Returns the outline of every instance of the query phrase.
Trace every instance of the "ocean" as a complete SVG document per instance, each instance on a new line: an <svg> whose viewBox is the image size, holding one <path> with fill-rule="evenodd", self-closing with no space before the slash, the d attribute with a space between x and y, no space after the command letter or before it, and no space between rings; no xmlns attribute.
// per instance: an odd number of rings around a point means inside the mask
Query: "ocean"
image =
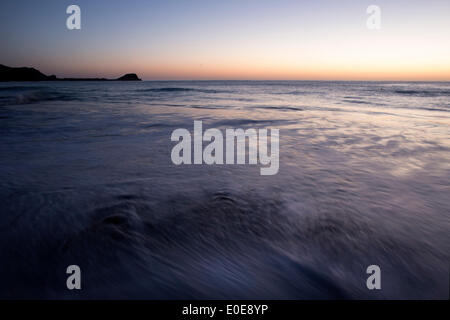
<svg viewBox="0 0 450 320"><path fill-rule="evenodd" d="M450 221L450 82L350 82L294 81L144 81L140 82L70 82L0 83L0 298L93 299L449 299ZM171 133L178 128L193 130L194 120L202 120L204 128L279 129L279 171L275 176L261 176L259 165L174 165L171 160ZM381 290L368 290L366 268L375 264L381 269ZM82 290L67 290L68 265L80 266Z"/></svg>

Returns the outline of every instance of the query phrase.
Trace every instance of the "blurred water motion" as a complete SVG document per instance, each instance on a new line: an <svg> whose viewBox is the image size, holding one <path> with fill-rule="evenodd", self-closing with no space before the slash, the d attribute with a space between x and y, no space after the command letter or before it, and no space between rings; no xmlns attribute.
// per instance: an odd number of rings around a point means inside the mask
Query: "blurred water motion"
<svg viewBox="0 0 450 320"><path fill-rule="evenodd" d="M192 81L188 82L96 83L0 83L0 273L3 279L0 291L1 298L249 298L296 299L358 298L371 299L448 298L450 238L450 83L339 82ZM193 120L202 120L205 128L280 128L280 170L276 176L260 177L258 165L174 166L170 160L171 132L178 127L192 130ZM76 293L66 289L66 266L76 264L82 268L82 290ZM369 291L366 287L366 267L372 264L380 265L382 272L382 291Z"/></svg>

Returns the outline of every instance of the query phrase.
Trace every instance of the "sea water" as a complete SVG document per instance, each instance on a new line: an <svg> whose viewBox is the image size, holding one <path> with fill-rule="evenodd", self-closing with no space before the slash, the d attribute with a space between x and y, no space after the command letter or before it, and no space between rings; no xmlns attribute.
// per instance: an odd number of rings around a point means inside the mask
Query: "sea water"
<svg viewBox="0 0 450 320"><path fill-rule="evenodd" d="M450 83L389 82L223 81L144 82L70 82L0 83L0 277L0 298L270 298L274 299L335 298L449 298L450 224ZM279 129L279 172L274 176L261 176L258 165L175 165L171 160L171 133L178 128L192 129L195 120L202 121L205 128ZM66 289L66 267L78 264L82 277L82 291ZM368 290L366 268L375 264L381 268L381 290Z"/></svg>

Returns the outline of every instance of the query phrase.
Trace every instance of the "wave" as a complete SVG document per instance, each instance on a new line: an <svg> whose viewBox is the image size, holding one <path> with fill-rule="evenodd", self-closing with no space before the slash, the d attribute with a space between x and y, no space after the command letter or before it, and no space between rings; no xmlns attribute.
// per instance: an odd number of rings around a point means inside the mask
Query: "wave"
<svg viewBox="0 0 450 320"><path fill-rule="evenodd" d="M27 91L31 88L22 87L27 89L16 89L21 93L17 93L0 97L0 106L17 105L25 104L29 104L46 101L73 101L81 99L78 96L60 92L54 91L41 90L35 91L37 90Z"/></svg>
<svg viewBox="0 0 450 320"><path fill-rule="evenodd" d="M212 126L219 127L223 127L238 128L241 126L246 126L250 125L257 126L272 126L276 124L282 124L280 123L286 124L293 123L296 121L278 119L270 120L265 120L259 119L261 120L251 119L227 119L225 120L215 121Z"/></svg>
<svg viewBox="0 0 450 320"><path fill-rule="evenodd" d="M136 92L181 92L190 91L194 91L194 89L190 88L171 87L166 87L164 88L155 88L141 89L137 89Z"/></svg>
<svg viewBox="0 0 450 320"><path fill-rule="evenodd" d="M302 91L296 90L294 91L286 92L283 94L292 95L303 95L315 93L311 91Z"/></svg>
<svg viewBox="0 0 450 320"><path fill-rule="evenodd" d="M281 111L304 111L304 108L300 107L290 106L263 106L259 105L261 106L249 107L252 109L271 109Z"/></svg>
<svg viewBox="0 0 450 320"><path fill-rule="evenodd" d="M367 101L362 100L350 99L345 99L342 101L355 104L365 104L369 105L370 104L374 104Z"/></svg>
<svg viewBox="0 0 450 320"><path fill-rule="evenodd" d="M450 91L448 90L395 90L393 91L395 94L408 96L429 97L450 96Z"/></svg>
<svg viewBox="0 0 450 320"><path fill-rule="evenodd" d="M36 87L22 86L11 86L9 87L0 87L0 92L11 91L16 92L14 91L19 91L32 90L36 89Z"/></svg>
<svg viewBox="0 0 450 320"><path fill-rule="evenodd" d="M241 195L223 190L202 193L194 199L180 194L159 200L156 207L144 197L133 193L123 193L110 198L105 202L97 203L85 212L86 216L82 219L66 215L67 223L58 223L61 232L56 235L40 231L38 236L41 241L52 239L46 247L33 246L34 253L28 264L18 264L22 259L20 250L4 250L0 256L24 267L11 270L6 285L35 273L52 274L46 281L22 283L29 291L33 286L50 288L47 292L47 298L56 298L68 293L59 287L60 279L56 270L64 269L75 261L87 261L96 273L95 278L86 270L86 277L89 284L83 292L85 298L168 298L172 299L213 298L266 298L280 297L294 299L306 298L333 299L347 299L352 295L333 277L301 256L301 243L294 248L289 248L291 242L301 235L300 223L293 223L282 204L277 200L252 194ZM308 225L308 237L319 238L330 236L327 227L312 228ZM29 244L25 238L19 238L14 247L29 253ZM26 229L26 215L13 222L16 228ZM0 289L0 297L8 297L8 291ZM42 230L51 231L48 223Z"/></svg>
<svg viewBox="0 0 450 320"><path fill-rule="evenodd" d="M409 257L415 246L396 234L386 234L364 216L351 213L338 215L326 211L315 214L299 212L295 202L286 201L272 195L251 191L242 193L223 188L213 190L203 190L195 194L175 193L171 196L157 198L131 190L124 189L77 209L77 214L60 216L55 214L39 216L39 225L30 226L30 212L10 221L13 230L22 230L23 237L12 237L15 250L0 250L0 257L19 268L5 270L8 265L0 265L0 272L10 274L4 284L5 289L18 282L29 295L33 288L46 289L44 298L76 297L61 287L65 274L57 272L78 261L85 264L87 286L82 292L83 298L198 299L329 299L372 298L371 292L358 290L365 271L359 267L388 254L391 260L381 259L387 269L397 265L394 275L407 283L420 284L421 270L420 259ZM55 199L69 199L76 194L75 190L45 195L39 205L54 206ZM15 298L9 291L0 289L0 297ZM394 292L394 297L409 295L407 285L401 293ZM45 282L35 275L48 275ZM34 241L30 244L28 231ZM0 241L8 236L2 233ZM335 266L339 266L339 272L334 272ZM19 281L25 278L37 281ZM397 274L399 268L404 274Z"/></svg>
<svg viewBox="0 0 450 320"><path fill-rule="evenodd" d="M165 87L161 88L154 88L138 89L134 91L137 92L157 92L155 93L162 92L189 92L210 93L227 93L228 91L221 90L207 89L190 88L180 87Z"/></svg>

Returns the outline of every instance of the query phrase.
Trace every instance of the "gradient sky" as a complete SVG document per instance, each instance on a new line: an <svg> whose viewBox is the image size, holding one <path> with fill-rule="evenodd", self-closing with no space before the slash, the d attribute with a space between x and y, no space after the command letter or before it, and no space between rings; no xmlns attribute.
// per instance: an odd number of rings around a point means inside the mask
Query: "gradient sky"
<svg viewBox="0 0 450 320"><path fill-rule="evenodd" d="M95 76L114 77L133 71L144 79L263 79L362 80L450 80L450 0L407 1L383 0L318 0L314 1L262 0L137 0L120 1L65 0L1 0L0 5L0 63L11 66L33 66L45 73L60 76ZM66 25L66 9L72 3L81 7L82 30L67 30ZM366 9L371 3L381 7L382 28L378 31L368 30Z"/></svg>

